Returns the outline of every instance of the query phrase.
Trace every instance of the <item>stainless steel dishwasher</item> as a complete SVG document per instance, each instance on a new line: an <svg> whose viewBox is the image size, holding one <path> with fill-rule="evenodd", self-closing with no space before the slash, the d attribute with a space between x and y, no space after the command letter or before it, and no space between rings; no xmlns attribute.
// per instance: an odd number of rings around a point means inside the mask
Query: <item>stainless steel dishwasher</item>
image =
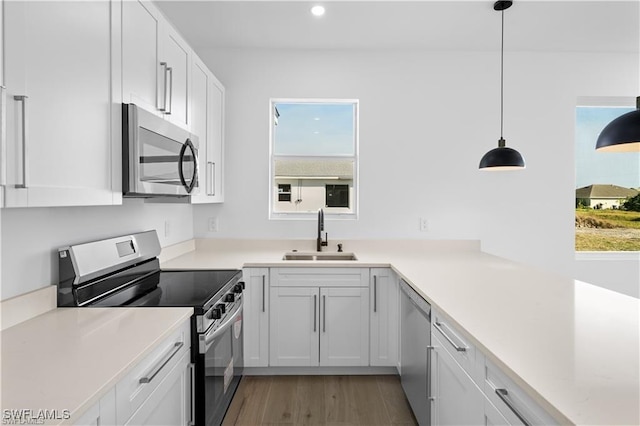
<svg viewBox="0 0 640 426"><path fill-rule="evenodd" d="M431 424L430 417L431 412L430 393L430 368L429 347L431 343L430 323L431 319L431 306L405 282L401 281L400 285L401 289L401 383L417 421L422 426L427 426Z"/></svg>

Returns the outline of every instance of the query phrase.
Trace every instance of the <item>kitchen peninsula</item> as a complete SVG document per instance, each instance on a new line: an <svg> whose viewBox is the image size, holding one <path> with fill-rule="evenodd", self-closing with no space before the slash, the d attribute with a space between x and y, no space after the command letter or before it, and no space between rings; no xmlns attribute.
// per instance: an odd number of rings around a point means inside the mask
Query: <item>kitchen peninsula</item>
<svg viewBox="0 0 640 426"><path fill-rule="evenodd" d="M176 254L183 249L185 253L163 263L163 269L181 268L254 267L266 268L303 267L325 268L330 267L390 267L465 335L488 359L497 366L560 424L636 424L640 423L639 362L639 342L640 300L575 280L551 274L481 252L476 241L342 241L345 252L355 252L357 261L283 261L284 252L314 252L313 240L230 240L200 239L172 247L170 253Z"/></svg>

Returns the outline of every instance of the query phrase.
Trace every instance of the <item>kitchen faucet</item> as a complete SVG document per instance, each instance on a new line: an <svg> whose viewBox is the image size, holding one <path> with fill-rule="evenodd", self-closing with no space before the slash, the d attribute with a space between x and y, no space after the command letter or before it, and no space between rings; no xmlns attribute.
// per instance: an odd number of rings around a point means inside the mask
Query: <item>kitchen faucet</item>
<svg viewBox="0 0 640 426"><path fill-rule="evenodd" d="M325 237L324 242L322 236L322 231L324 231L324 213L321 207L318 211L318 221L317 244L317 251L320 252L322 251L322 247L328 245L328 233L325 232Z"/></svg>

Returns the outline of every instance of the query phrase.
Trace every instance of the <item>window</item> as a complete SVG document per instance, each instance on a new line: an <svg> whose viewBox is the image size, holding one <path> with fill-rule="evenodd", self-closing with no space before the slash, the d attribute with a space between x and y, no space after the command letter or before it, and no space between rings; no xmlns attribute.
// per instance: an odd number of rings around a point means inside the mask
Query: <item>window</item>
<svg viewBox="0 0 640 426"><path fill-rule="evenodd" d="M291 184L279 184L278 187L278 201L281 202L291 202Z"/></svg>
<svg viewBox="0 0 640 426"><path fill-rule="evenodd" d="M349 185L343 185L327 184L325 187L326 200L325 203L326 207L349 207Z"/></svg>
<svg viewBox="0 0 640 426"><path fill-rule="evenodd" d="M327 216L353 218L357 217L358 138L358 100L299 100L271 100L270 167L270 218L296 218L315 217L318 209L323 208Z"/></svg>
<svg viewBox="0 0 640 426"><path fill-rule="evenodd" d="M576 110L576 135L575 246L576 252L640 251L640 152L611 153L595 151L596 140L602 129L615 118L634 109L630 107L610 106L579 106Z"/></svg>

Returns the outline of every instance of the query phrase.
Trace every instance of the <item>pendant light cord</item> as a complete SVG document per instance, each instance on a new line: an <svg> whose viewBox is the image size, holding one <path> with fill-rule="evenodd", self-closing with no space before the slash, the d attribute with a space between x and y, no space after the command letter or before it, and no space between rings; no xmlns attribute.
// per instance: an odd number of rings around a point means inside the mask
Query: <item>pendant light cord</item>
<svg viewBox="0 0 640 426"><path fill-rule="evenodd" d="M504 88L504 76L503 78L504 70L504 8L501 12L502 27L501 28L501 72L500 76L501 94L500 103L501 101L500 112L500 139L503 140L503 128L504 94L503 96Z"/></svg>

